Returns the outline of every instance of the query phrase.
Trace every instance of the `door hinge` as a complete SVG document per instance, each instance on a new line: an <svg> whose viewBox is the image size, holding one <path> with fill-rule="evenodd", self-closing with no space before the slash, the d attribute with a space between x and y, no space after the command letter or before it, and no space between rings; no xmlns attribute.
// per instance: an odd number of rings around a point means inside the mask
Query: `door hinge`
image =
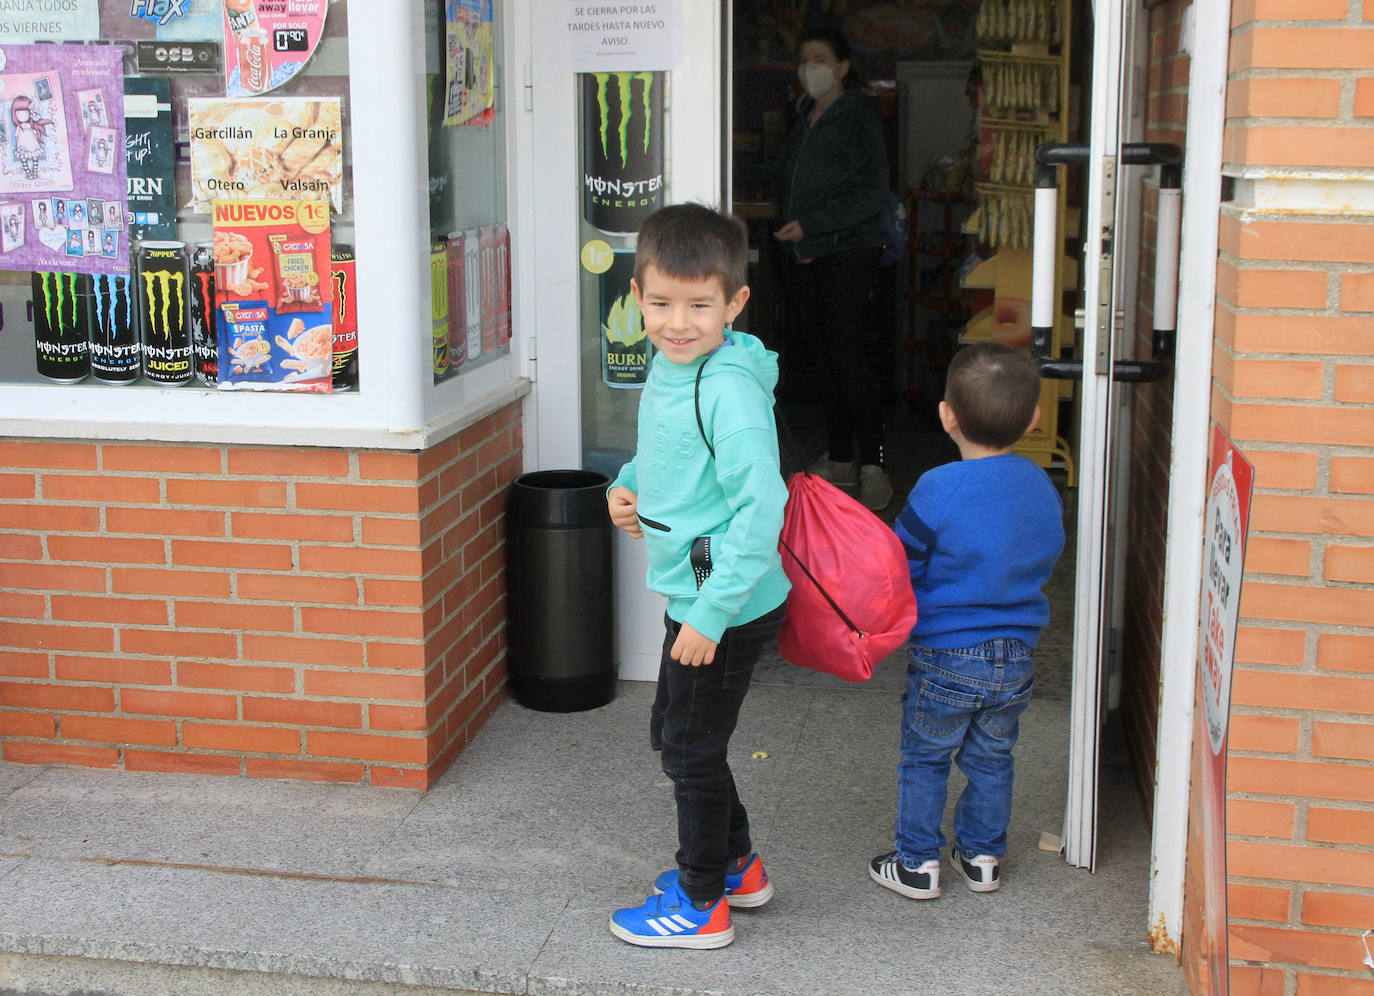
<svg viewBox="0 0 1374 996"><path fill-rule="evenodd" d="M537 378L537 339L532 336L527 338L526 356L527 362L527 377L530 382L535 382Z"/></svg>
<svg viewBox="0 0 1374 996"><path fill-rule="evenodd" d="M523 77L524 107L526 111L533 111L533 92L534 92L531 63L523 65Z"/></svg>

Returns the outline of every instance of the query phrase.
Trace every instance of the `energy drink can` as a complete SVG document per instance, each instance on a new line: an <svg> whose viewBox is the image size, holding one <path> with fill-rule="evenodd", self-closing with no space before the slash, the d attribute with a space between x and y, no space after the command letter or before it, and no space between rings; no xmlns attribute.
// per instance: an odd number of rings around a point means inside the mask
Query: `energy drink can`
<svg viewBox="0 0 1374 996"><path fill-rule="evenodd" d="M609 234L626 235L637 232L643 221L664 203L664 94L667 75L663 72L599 72L582 74L583 216L594 227Z"/></svg>
<svg viewBox="0 0 1374 996"><path fill-rule="evenodd" d="M432 330L433 376L437 380L447 375L450 367L449 348L449 310L447 272L447 245L444 240L431 244L431 308Z"/></svg>
<svg viewBox="0 0 1374 996"><path fill-rule="evenodd" d="M503 347L509 343L512 335L510 236L508 225L504 222L497 222L496 227L497 253L497 284L498 296L497 319L497 347Z"/></svg>
<svg viewBox="0 0 1374 996"><path fill-rule="evenodd" d="M451 370L456 370L467 360L465 294L465 265L464 232L459 230L449 234L447 242L447 280L449 331L449 357Z"/></svg>
<svg viewBox="0 0 1374 996"><path fill-rule="evenodd" d="M188 315L188 257L186 243L178 241L143 242L137 261L139 284L141 337L143 346L144 375L150 380L165 385L181 385L191 381L193 372L193 353Z"/></svg>
<svg viewBox="0 0 1374 996"><path fill-rule="evenodd" d="M480 229L472 228L464 231L464 308L465 314L466 356L470 361L481 357L483 350L482 334L483 290Z"/></svg>
<svg viewBox="0 0 1374 996"><path fill-rule="evenodd" d="M192 250L189 301L189 311L195 376L206 385L215 386L218 382L218 358L216 288L214 249L212 243L197 243Z"/></svg>
<svg viewBox="0 0 1374 996"><path fill-rule="evenodd" d="M108 384L125 385L135 382L141 376L142 352L138 334L135 302L136 290L133 280L128 274L96 274L92 278L91 317L91 367L94 378Z"/></svg>
<svg viewBox="0 0 1374 996"><path fill-rule="evenodd" d="M89 314L91 277L86 274L47 272L33 272L31 277L37 372L43 377L61 383L76 383L85 379L91 372L89 339L90 335Z"/></svg>
<svg viewBox="0 0 1374 996"><path fill-rule="evenodd" d="M331 274L334 292L332 391L353 390L358 384L358 357L356 299L356 267L353 247L336 243L331 249Z"/></svg>

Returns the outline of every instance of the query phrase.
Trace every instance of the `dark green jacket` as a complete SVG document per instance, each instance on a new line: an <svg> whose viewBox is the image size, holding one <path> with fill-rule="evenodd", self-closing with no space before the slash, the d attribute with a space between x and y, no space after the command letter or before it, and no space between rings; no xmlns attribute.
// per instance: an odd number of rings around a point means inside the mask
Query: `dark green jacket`
<svg viewBox="0 0 1374 996"><path fill-rule="evenodd" d="M809 102L787 142L781 177L784 187L782 223L799 220L804 236L801 242L789 244L794 259L805 259L848 249L879 247L883 244L878 218L889 189L886 149L880 121L872 100L858 91L846 90L826 109L815 123L808 126Z"/></svg>

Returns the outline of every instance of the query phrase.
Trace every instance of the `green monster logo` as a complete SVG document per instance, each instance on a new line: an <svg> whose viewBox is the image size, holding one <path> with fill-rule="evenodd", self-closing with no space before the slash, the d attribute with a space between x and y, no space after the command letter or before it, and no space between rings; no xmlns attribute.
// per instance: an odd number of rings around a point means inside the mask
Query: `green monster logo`
<svg viewBox="0 0 1374 996"><path fill-rule="evenodd" d="M44 299L44 309L49 329L60 335L63 331L63 308L70 305L71 318L66 322L67 329L74 327L77 320L76 274L64 273L42 272L40 276Z"/></svg>
<svg viewBox="0 0 1374 996"><path fill-rule="evenodd" d="M184 316L184 292L185 277L184 273L162 270L152 270L141 273L145 284L145 296L149 329L158 329L164 339L170 341L173 328L172 319L172 305L174 300L179 304ZM161 326L157 321L157 291L160 287L161 293ZM178 328L181 323L182 315L178 315ZM171 288L175 286L175 298Z"/></svg>
<svg viewBox="0 0 1374 996"><path fill-rule="evenodd" d="M632 82L637 79L643 83L642 104L645 115L645 127L643 144L644 152L648 153L651 139L652 127L651 93L653 81L653 72L631 73L594 73L597 87L597 102L600 113L600 124L599 133L602 156L609 159L608 144L608 132L610 117L608 98L608 82L613 76L617 81L620 113L618 135L621 167L626 167L628 160L629 145L628 130L633 116L632 103Z"/></svg>

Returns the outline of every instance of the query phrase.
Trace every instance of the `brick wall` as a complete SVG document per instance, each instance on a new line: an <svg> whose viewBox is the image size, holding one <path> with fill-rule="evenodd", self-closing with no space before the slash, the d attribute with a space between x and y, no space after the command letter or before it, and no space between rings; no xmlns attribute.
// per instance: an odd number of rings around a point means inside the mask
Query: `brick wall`
<svg viewBox="0 0 1374 996"><path fill-rule="evenodd" d="M424 452L0 439L0 754L5 760L429 787L505 695L503 512L507 485L520 470L520 405L513 403Z"/></svg>
<svg viewBox="0 0 1374 996"><path fill-rule="evenodd" d="M1139 792L1147 810L1152 809L1158 725L1165 544L1172 428L1173 376L1158 382L1116 387L1131 394L1132 410L1125 581L1122 645L1122 716ZM1184 145L1190 59L1180 51L1182 20L1191 0L1168 0L1152 5L1146 13L1149 48L1145 141ZM1153 268L1158 194L1152 171L1143 183L1142 267L1134 329L1133 355L1141 359L1151 357L1153 321Z"/></svg>
<svg viewBox="0 0 1374 996"><path fill-rule="evenodd" d="M1356 209L1318 215L1222 207L1213 414L1255 465L1256 477L1235 666L1228 775L1228 864L1232 993L1369 996L1374 988L1361 935L1374 924L1374 470L1374 215ZM1235 0L1225 154L1231 174L1247 167L1369 167L1374 161L1374 7L1370 0ZM1199 911L1190 898L1186 915L1195 930Z"/></svg>

